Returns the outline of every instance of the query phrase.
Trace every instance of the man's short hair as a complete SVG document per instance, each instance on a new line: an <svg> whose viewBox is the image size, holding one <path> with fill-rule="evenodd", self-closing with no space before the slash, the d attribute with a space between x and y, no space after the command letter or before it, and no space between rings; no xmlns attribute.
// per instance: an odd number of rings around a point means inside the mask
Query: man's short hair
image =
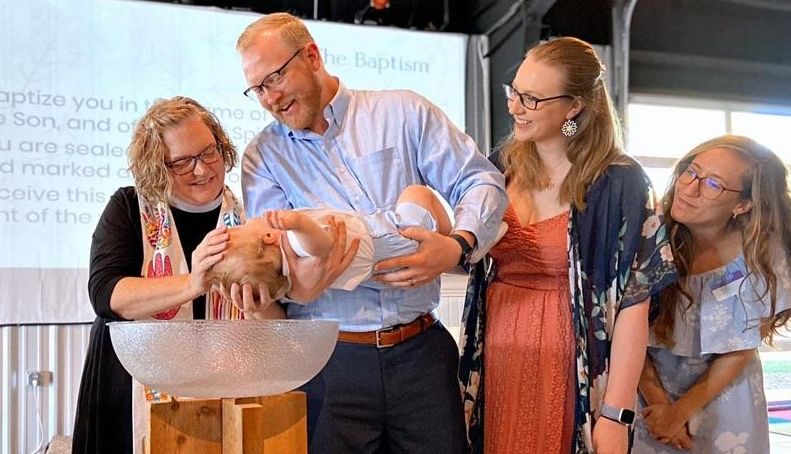
<svg viewBox="0 0 791 454"><path fill-rule="evenodd" d="M303 21L293 15L286 13L272 13L264 16L247 26L238 39L236 47L237 51L241 53L245 51L254 44L259 35L266 32L278 32L283 44L296 50L314 41Z"/></svg>

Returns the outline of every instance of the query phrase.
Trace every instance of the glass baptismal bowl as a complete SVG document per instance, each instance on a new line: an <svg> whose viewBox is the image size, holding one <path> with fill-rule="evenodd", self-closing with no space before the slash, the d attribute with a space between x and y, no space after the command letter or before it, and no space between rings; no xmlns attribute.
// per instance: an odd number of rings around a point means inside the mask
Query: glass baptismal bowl
<svg viewBox="0 0 791 454"><path fill-rule="evenodd" d="M192 321L145 321L117 322L109 324L111 339L118 357L125 368L135 379L161 392L180 397L221 398L247 397L280 394L297 388L311 379L324 367L335 347L339 329L337 322L318 320L196 320Z"/></svg>

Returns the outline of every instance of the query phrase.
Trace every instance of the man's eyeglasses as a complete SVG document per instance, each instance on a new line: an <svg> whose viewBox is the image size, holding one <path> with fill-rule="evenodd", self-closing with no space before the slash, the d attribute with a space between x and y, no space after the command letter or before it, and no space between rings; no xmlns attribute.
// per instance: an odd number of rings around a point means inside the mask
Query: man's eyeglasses
<svg viewBox="0 0 791 454"><path fill-rule="evenodd" d="M512 86L507 84L503 84L503 88L506 96L509 100L514 101L518 99L525 108L529 110L536 110L539 103L552 100L564 98L574 99L574 96L568 95L561 95L544 98L537 98L528 94L519 92Z"/></svg>
<svg viewBox="0 0 791 454"><path fill-rule="evenodd" d="M202 151L194 155L185 157L172 161L166 161L165 164L175 175L185 175L194 171L198 160L202 161L206 165L212 164L216 162L220 159L222 154L220 144L213 144Z"/></svg>
<svg viewBox="0 0 791 454"><path fill-rule="evenodd" d="M689 166L685 171L678 176L677 181L682 184L688 185L698 181L698 186L701 196L709 200L713 200L720 196L725 191L740 193L742 193L743 189L736 189L728 188L712 177L701 177L695 169Z"/></svg>
<svg viewBox="0 0 791 454"><path fill-rule="evenodd" d="M243 93L246 97L258 103L258 98L262 95L264 90L275 86L281 82L283 77L283 72L289 63L297 57L304 49L304 46L298 50L281 66L276 70L266 75L260 84L249 87Z"/></svg>

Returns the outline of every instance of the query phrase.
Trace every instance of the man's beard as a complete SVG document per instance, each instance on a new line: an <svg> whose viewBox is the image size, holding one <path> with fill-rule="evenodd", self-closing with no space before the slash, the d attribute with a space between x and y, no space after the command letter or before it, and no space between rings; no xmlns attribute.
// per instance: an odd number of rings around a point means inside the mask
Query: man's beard
<svg viewBox="0 0 791 454"><path fill-rule="evenodd" d="M273 110L273 116L292 130L301 130L310 128L314 120L319 113L321 92L317 81L310 91L302 95L295 95L286 102L279 105L277 110ZM289 116L281 114L279 109L292 103L299 103L300 112L295 116ZM296 105L290 108L297 107Z"/></svg>

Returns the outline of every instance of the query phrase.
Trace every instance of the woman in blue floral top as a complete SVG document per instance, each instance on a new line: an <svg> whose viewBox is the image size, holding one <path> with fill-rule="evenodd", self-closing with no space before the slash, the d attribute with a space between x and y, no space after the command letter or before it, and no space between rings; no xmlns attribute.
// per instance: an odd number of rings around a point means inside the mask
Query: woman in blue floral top
<svg viewBox="0 0 791 454"><path fill-rule="evenodd" d="M674 268L664 229L656 211L651 187L641 167L623 153L619 123L606 89L604 68L590 44L574 38L560 38L530 49L512 82L504 87L514 124L512 136L492 158L505 174L510 203L505 216L509 229L498 245L490 251L491 257L476 266L469 285L462 325L462 354L460 374L470 439L474 452L506 453L529 452L623 454L628 450L628 415L633 409L648 336L648 297L674 280Z"/></svg>
<svg viewBox="0 0 791 454"><path fill-rule="evenodd" d="M647 358L640 384L643 407L636 429L635 453L665 453L688 452L769 453L767 412L758 347L789 319L791 299L791 282L788 275L788 261L791 250L791 205L785 164L773 153L749 138L737 136L722 136L701 144L679 161L673 175L673 180L663 201L668 229L680 277L678 283L663 291L656 306Z"/></svg>

